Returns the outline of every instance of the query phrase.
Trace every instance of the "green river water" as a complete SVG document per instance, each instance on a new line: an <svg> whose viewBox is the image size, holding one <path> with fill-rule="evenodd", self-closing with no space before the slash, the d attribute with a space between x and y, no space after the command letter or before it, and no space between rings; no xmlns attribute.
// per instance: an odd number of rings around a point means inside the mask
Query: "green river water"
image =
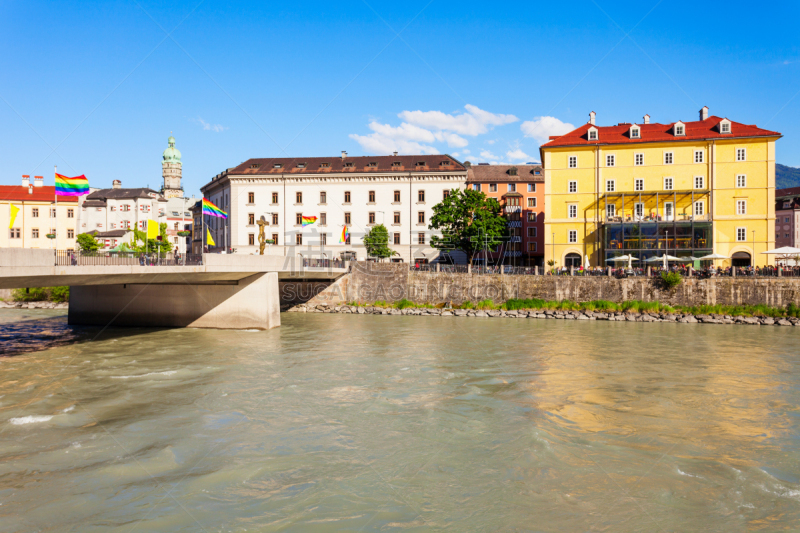
<svg viewBox="0 0 800 533"><path fill-rule="evenodd" d="M282 314L283 327L270 331L245 331L70 328L63 311L0 310L0 532L186 531L190 532L475 531L585 532L800 531L800 328L658 323L319 314Z"/></svg>

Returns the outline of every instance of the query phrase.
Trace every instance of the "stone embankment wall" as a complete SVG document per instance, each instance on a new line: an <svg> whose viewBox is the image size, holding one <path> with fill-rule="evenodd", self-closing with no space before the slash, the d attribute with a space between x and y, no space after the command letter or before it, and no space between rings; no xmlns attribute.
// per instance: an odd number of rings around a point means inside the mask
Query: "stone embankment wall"
<svg viewBox="0 0 800 533"><path fill-rule="evenodd" d="M354 263L351 272L306 300L312 304L326 302L335 303L384 301L390 303L404 299L423 304L437 304L445 302L458 306L466 301L478 302L487 299L499 304L511 298L536 298L546 300L570 300L578 302L606 300L618 303L631 300L656 301L671 305L695 306L700 305L752 305L763 304L782 308L790 303L800 306L800 279L786 278L755 279L741 278L686 279L677 287L670 290L663 287L659 279L637 278L618 279L610 277L530 276L459 274L428 272L410 272L406 263ZM296 298L292 304L304 301Z"/></svg>

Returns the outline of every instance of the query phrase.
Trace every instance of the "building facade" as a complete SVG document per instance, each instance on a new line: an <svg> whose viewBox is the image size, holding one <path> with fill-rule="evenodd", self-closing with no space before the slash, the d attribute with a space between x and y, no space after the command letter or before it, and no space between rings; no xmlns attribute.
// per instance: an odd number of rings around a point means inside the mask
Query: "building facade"
<svg viewBox="0 0 800 533"><path fill-rule="evenodd" d="M209 251L234 250L238 253L258 253L258 221L264 217L266 238L274 241L269 253L325 258L367 258L362 238L375 224L384 224L389 232L389 245L397 254L392 260L427 262L436 258L440 252L430 246L430 237L438 233L427 229L432 209L451 189L464 188L467 177L467 167L448 155L348 157L344 151L341 157L251 159L216 176L201 189L204 196L229 215L228 220L205 216L200 229L204 239L208 228L216 245ZM340 242L345 226L350 234L349 243ZM303 226L304 217L317 217L314 223Z"/></svg>
<svg viewBox="0 0 800 533"><path fill-rule="evenodd" d="M630 254L642 261L650 257L666 254L681 257L699 257L713 253L730 257L727 265L765 265L770 258L760 253L774 246L775 204L775 141L781 137L779 133L709 115L705 106L696 122L651 123L647 114L641 124L621 123L615 126L596 126L594 111L588 123L562 136L555 137L540 147L545 173L545 261L553 260L557 266L579 265L588 261L592 266L612 264L612 257Z"/></svg>
<svg viewBox="0 0 800 533"><path fill-rule="evenodd" d="M122 188L120 180L113 180L112 188L95 190L85 197L81 197L79 228L79 233L92 233L105 249L109 249L122 244L133 244L133 228L144 231L149 220L165 222L167 200L156 191L146 188Z"/></svg>
<svg viewBox="0 0 800 533"><path fill-rule="evenodd" d="M797 248L800 243L800 187L782 189L776 190L775 194L776 198L775 243L776 248L787 247L785 246Z"/></svg>
<svg viewBox="0 0 800 533"><path fill-rule="evenodd" d="M496 251L478 255L490 265L543 266L544 195L544 171L541 165L528 164L524 165L493 165L482 164L470 166L468 170L467 187L483 193L499 202L508 221L510 240Z"/></svg>
<svg viewBox="0 0 800 533"><path fill-rule="evenodd" d="M21 248L46 248L62 250L73 250L75 246L75 238L77 231L78 209L78 201L76 196L60 196L56 199L54 186L45 186L43 176L35 176L32 184L29 175L22 175L21 185L0 186L0 222L7 231L0 234L0 247Z"/></svg>

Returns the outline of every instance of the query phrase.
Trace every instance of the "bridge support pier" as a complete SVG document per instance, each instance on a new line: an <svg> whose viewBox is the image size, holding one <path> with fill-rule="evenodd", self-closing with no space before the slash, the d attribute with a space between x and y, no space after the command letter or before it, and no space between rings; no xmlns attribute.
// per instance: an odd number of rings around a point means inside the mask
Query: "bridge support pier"
<svg viewBox="0 0 800 533"><path fill-rule="evenodd" d="M71 286L70 293L68 323L74 325L157 327L176 327L234 329L270 329L280 326L280 312L278 274L273 272L255 274L235 282L212 284L158 284L158 275L154 276L153 283L145 284Z"/></svg>

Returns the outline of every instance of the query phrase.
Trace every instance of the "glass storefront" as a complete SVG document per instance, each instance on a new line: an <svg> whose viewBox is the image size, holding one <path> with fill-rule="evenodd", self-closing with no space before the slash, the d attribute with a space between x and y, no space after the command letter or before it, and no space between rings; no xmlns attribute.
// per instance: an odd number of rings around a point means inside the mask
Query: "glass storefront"
<svg viewBox="0 0 800 533"><path fill-rule="evenodd" d="M676 222L669 223L646 223L605 224L604 229L604 244L606 265L613 266L617 264L609 259L627 254L638 258L641 262L633 262L640 266L645 265L644 260L654 256L661 256L665 253L678 257L701 257L713 253L712 230L712 222ZM704 266L699 262L695 262L695 269Z"/></svg>

